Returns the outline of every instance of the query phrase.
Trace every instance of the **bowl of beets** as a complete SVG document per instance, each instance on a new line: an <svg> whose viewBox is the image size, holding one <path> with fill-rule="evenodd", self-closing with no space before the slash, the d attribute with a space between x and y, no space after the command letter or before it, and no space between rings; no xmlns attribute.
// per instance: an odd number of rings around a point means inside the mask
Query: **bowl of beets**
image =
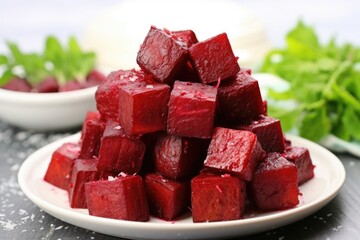
<svg viewBox="0 0 360 240"><path fill-rule="evenodd" d="M9 54L0 54L0 118L10 124L21 128L42 131L52 131L63 130L76 127L81 125L87 112L96 109L96 105L94 97L98 85L105 79L105 75L101 72L95 69L95 54L91 52L86 52L82 51L75 38L70 38L67 46L62 46L54 36L50 36L46 39L43 53L23 53L15 43L9 42L7 44L9 50Z"/></svg>

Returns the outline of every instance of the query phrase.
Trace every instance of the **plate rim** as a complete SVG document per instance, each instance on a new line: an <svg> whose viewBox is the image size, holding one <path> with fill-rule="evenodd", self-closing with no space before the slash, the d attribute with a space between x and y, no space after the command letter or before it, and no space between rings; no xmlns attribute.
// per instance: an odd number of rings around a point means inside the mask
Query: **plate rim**
<svg viewBox="0 0 360 240"><path fill-rule="evenodd" d="M160 230L166 232L164 237L150 235L144 237L148 239L169 239L169 235L166 234L183 233L181 236L174 236L173 239L182 238L191 238L194 234L199 238L204 238L199 235L199 231L207 230L213 228L222 228L222 231L241 225L248 226L255 224L263 224L270 220L274 221L273 228L284 226L301 219L311 214L320 209L330 202L339 192L345 182L346 176L345 168L339 158L331 152L318 144L297 136L289 135L285 135L288 139L305 143L306 147L316 148L321 152L330 156L327 160L337 165L336 171L338 178L334 186L332 186L329 193L323 193L318 197L312 201L301 206L283 211L277 211L273 214L259 217L228 221L201 223L180 223L172 224L168 222L161 223L147 222L140 222L112 219L87 215L82 213L69 210L52 204L38 196L35 192L28 188L26 179L31 176L30 172L30 168L35 163L44 161L44 159L37 159L36 157L50 151L65 142L73 142L80 138L80 133L76 133L48 144L39 149L26 158L21 166L18 173L18 182L21 189L28 198L38 207L54 217L71 224L101 233L110 234L106 231L99 231L98 227L90 226L86 224L95 224L99 226L113 225L116 224L119 230L125 229L131 232L139 229L155 231ZM230 231L226 237L235 236L244 236L257 232L245 231L244 234L234 234ZM130 234L118 232L115 236L124 237L137 238ZM272 229L262 227L260 232ZM72 217L74 219L69 221L68 217ZM85 222L79 224L79 220ZM220 237L214 235L213 238ZM186 230L186 232L181 232L182 230ZM225 237L223 234L219 236Z"/></svg>

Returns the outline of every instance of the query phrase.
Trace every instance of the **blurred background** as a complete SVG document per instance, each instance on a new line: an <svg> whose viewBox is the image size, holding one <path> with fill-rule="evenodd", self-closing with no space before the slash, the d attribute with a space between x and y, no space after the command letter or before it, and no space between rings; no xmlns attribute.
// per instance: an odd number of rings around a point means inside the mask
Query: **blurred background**
<svg viewBox="0 0 360 240"><path fill-rule="evenodd" d="M79 0L75 1L67 0L58 1L38 0L0 1L0 53L6 51L5 41L9 40L18 43L23 50L38 51L42 49L45 37L50 34L54 35L63 41L74 35L85 47L96 51L98 55L98 64L105 69L109 70L136 66L135 58L137 50L151 25L172 30L178 30L186 28L193 28L201 41L223 31L227 32L235 52L240 58L240 63L252 67L256 65L266 51L271 47L283 45L286 33L301 19L306 23L313 26L319 35L322 42L326 42L333 36L337 37L338 42L350 42L356 45L360 45L360 31L357 31L357 24L360 19L360 2L355 0L332 1L318 0L291 1L279 0L268 1L262 0L247 1L243 0L232 1L228 0L218 1L184 0L179 2L155 0L151 1L87 0Z"/></svg>

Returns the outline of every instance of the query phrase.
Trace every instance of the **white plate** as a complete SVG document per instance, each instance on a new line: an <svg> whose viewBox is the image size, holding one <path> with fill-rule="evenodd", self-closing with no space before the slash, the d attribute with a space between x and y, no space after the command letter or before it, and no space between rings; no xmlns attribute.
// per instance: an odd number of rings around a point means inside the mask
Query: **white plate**
<svg viewBox="0 0 360 240"><path fill-rule="evenodd" d="M78 133L50 144L40 149L27 158L21 167L18 176L18 180L21 188L28 198L39 207L51 215L64 221L77 226L101 233L114 236L138 239L207 239L216 238L237 237L261 232L292 223L305 217L315 212L325 205L336 196L343 184L345 179L345 171L343 165L337 157L327 150L319 145L299 137L292 136L288 136L294 145L299 146L307 147L316 166L315 171L315 177L300 187L302 194L299 205L293 209L259 214L255 216L249 216L245 219L232 221L205 223L193 223L190 215L172 222L168 222L153 218L148 222L138 222L126 221L102 218L88 215L87 209L71 209L68 204L68 198L66 192L47 183L43 179L53 151L65 142L76 142L80 136Z"/></svg>

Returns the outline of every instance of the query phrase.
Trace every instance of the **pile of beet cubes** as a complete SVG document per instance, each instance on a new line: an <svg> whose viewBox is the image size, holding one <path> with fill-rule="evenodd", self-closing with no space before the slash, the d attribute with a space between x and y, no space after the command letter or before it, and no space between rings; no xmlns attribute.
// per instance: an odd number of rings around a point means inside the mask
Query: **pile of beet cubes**
<svg viewBox="0 0 360 240"><path fill-rule="evenodd" d="M172 220L190 210L194 222L220 221L241 219L249 206L262 210L282 210L298 205L299 185L314 177L314 167L307 149L293 146L284 137L279 120L266 115L266 105L261 96L258 83L251 75L251 70L240 68L225 32L199 43L192 30L178 31L162 30L152 26L138 52L137 62L142 70L121 70L112 72L98 88L96 95L98 112L89 112L84 122L80 141L76 143L66 143L54 152L45 176L45 181L68 191L70 206L74 208L88 208L89 214L102 217L138 221L148 221L150 215L166 220Z"/></svg>

